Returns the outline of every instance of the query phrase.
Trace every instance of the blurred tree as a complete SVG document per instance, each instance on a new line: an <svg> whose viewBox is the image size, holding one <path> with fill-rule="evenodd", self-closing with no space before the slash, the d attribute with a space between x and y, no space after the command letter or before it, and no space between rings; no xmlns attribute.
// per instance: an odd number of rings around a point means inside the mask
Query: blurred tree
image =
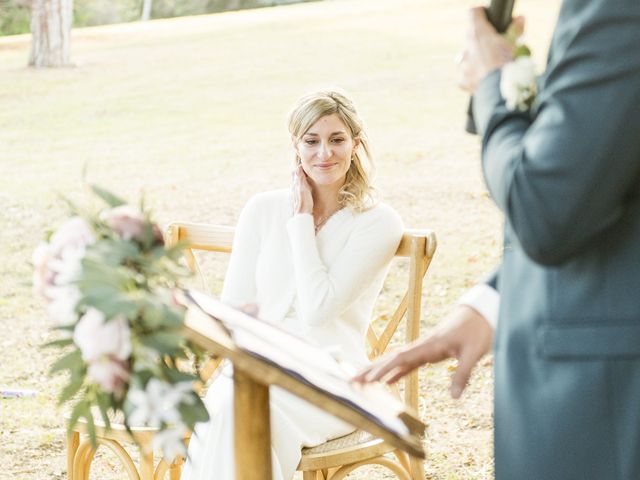
<svg viewBox="0 0 640 480"><path fill-rule="evenodd" d="M140 20L145 21L150 20L151 16L152 2L152 0L143 0L143 5L142 12Z"/></svg>
<svg viewBox="0 0 640 480"><path fill-rule="evenodd" d="M70 52L70 37L73 20L73 0L31 0L31 30L32 36L29 66L38 68L47 67L62 67L71 65Z"/></svg>
<svg viewBox="0 0 640 480"><path fill-rule="evenodd" d="M30 19L30 1L26 0L0 0L0 35L8 35L24 33L29 31Z"/></svg>

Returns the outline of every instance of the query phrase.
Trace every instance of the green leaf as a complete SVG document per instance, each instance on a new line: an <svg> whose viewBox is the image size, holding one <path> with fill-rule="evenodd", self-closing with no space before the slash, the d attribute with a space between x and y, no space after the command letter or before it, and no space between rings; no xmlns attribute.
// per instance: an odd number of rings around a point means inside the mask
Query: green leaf
<svg viewBox="0 0 640 480"><path fill-rule="evenodd" d="M516 58L524 56L531 56L531 51L526 45L522 44L516 47L513 54L514 58Z"/></svg>
<svg viewBox="0 0 640 480"><path fill-rule="evenodd" d="M172 368L167 367L164 369L165 373L171 382L171 383L175 383L187 381L194 382L199 380L199 377L193 374L187 372L183 372Z"/></svg>
<svg viewBox="0 0 640 480"><path fill-rule="evenodd" d="M132 275L130 270L119 266L119 263L113 264L107 255L103 256L95 249L90 249L82 260L82 273L78 281L79 286L86 285L108 285L117 288L122 289L132 282Z"/></svg>
<svg viewBox="0 0 640 480"><path fill-rule="evenodd" d="M90 187L93 192L112 208L117 207L123 205L127 203L126 201L107 190L94 184L91 184Z"/></svg>
<svg viewBox="0 0 640 480"><path fill-rule="evenodd" d="M85 416L88 411L89 413L89 403L85 400L80 400L73 408L68 422L67 429L67 433L70 434L73 430L73 429L77 424L80 417Z"/></svg>
<svg viewBox="0 0 640 480"><path fill-rule="evenodd" d="M60 347L64 347L72 344L73 340L70 338L64 338L62 339L54 340L46 343L41 346L41 348Z"/></svg>
<svg viewBox="0 0 640 480"><path fill-rule="evenodd" d="M156 350L162 355L172 355L175 351L181 348L182 336L176 331L167 331L165 330L142 336L140 338L141 343Z"/></svg>
<svg viewBox="0 0 640 480"><path fill-rule="evenodd" d="M159 298L157 293L155 294L147 294L138 300L142 320L145 326L150 329L158 329L162 327L166 327L175 328L179 327L183 324L184 316L184 310L170 307L162 301L170 301L167 299Z"/></svg>
<svg viewBox="0 0 640 480"><path fill-rule="evenodd" d="M70 381L67 385L62 391L58 399L58 405L61 405L67 401L80 390L83 385L84 381L84 373L74 373Z"/></svg>
<svg viewBox="0 0 640 480"><path fill-rule="evenodd" d="M58 360L53 364L50 370L52 374L59 371L67 369L74 370L79 368L84 365L81 354L80 350L76 349Z"/></svg>
<svg viewBox="0 0 640 480"><path fill-rule="evenodd" d="M93 416L90 410L89 406L87 406L86 413L83 415L86 420L89 437L91 444L92 448L97 448L96 437L96 433L94 421Z"/></svg>
<svg viewBox="0 0 640 480"><path fill-rule="evenodd" d="M202 402L202 400L194 394L193 396L197 399L195 404L186 405L182 403L177 407L178 411L179 411L183 421L191 430L195 424L199 422L205 422L209 420L209 415L206 408Z"/></svg>
<svg viewBox="0 0 640 480"><path fill-rule="evenodd" d="M97 286L89 289L85 289L84 296L80 301L80 305L93 307L100 311L109 319L121 314L129 318L134 317L138 309L136 302L129 297L126 293L107 287L101 287Z"/></svg>
<svg viewBox="0 0 640 480"><path fill-rule="evenodd" d="M108 410L111 405L111 399L110 395L103 392L97 392L96 398L101 415L107 429L110 429L110 420L108 416Z"/></svg>
<svg viewBox="0 0 640 480"><path fill-rule="evenodd" d="M104 267L105 265L118 266L128 262L132 262L139 263L142 259L140 253L140 249L137 243L119 238L106 238L90 246L87 250L87 258L92 261Z"/></svg>

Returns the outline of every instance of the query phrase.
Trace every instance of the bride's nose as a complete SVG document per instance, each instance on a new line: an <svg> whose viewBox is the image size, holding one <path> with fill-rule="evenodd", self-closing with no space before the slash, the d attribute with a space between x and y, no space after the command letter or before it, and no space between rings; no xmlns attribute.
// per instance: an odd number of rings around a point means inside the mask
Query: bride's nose
<svg viewBox="0 0 640 480"><path fill-rule="evenodd" d="M323 159L327 159L331 157L332 155L332 151L329 144L323 143L320 147L318 154L319 158Z"/></svg>

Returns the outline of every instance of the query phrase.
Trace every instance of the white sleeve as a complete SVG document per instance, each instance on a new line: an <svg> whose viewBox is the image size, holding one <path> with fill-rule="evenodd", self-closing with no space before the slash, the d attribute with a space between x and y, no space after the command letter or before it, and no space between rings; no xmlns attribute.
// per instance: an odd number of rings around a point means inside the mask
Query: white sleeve
<svg viewBox="0 0 640 480"><path fill-rule="evenodd" d="M257 198L253 197L247 203L241 213L236 227L231 254L221 295L222 301L233 306L242 306L256 301L256 267L260 241L260 218Z"/></svg>
<svg viewBox="0 0 640 480"><path fill-rule="evenodd" d="M296 214L288 221L287 228L291 244L297 292L302 320L309 325L317 325L337 317L353 303L366 290L381 271L387 266L394 256L403 233L403 226L399 216L392 210L385 208L376 215L370 215L360 223L351 234L342 250L330 268L326 267L320 257L316 242L313 220L311 214Z"/></svg>
<svg viewBox="0 0 640 480"><path fill-rule="evenodd" d="M497 324L500 299L499 293L495 289L488 285L481 283L473 287L462 295L456 304L467 305L479 312L495 330Z"/></svg>

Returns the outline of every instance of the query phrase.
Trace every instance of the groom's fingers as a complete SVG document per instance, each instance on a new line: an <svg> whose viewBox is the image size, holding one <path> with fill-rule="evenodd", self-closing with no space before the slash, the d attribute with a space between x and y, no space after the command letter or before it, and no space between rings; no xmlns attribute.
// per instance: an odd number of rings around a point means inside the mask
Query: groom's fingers
<svg viewBox="0 0 640 480"><path fill-rule="evenodd" d="M381 381L388 384L392 384L395 383L411 371L412 370L405 365L398 365L393 368L386 374L381 378Z"/></svg>
<svg viewBox="0 0 640 480"><path fill-rule="evenodd" d="M395 354L383 360L375 363L362 375L356 377L356 379L361 378L365 382L369 383L372 382L379 381L388 373L393 369L397 368L398 362L398 356L399 355Z"/></svg>
<svg viewBox="0 0 640 480"><path fill-rule="evenodd" d="M467 385L472 371L478 360L476 353L467 349L462 351L459 360L458 365L452 379L451 391L451 396L455 399L459 398Z"/></svg>

